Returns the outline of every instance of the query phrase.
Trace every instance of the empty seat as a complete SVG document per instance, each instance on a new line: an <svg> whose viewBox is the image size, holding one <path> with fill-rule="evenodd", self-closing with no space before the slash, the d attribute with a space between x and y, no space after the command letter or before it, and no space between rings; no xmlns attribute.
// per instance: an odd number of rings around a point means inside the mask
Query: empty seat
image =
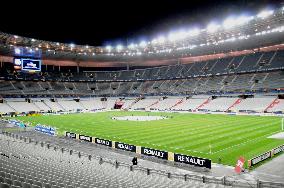
<svg viewBox="0 0 284 188"><path fill-rule="evenodd" d="M41 186L35 185L30 186L33 188L41 188Z"/></svg>
<svg viewBox="0 0 284 188"><path fill-rule="evenodd" d="M60 186L54 185L50 188L60 188Z"/></svg>
<svg viewBox="0 0 284 188"><path fill-rule="evenodd" d="M22 183L22 187L25 188L31 188L31 184L27 183Z"/></svg>
<svg viewBox="0 0 284 188"><path fill-rule="evenodd" d="M0 183L0 188L10 188L10 186L9 185L4 183Z"/></svg>
<svg viewBox="0 0 284 188"><path fill-rule="evenodd" d="M11 179L11 175L8 173L6 173L5 176L5 178Z"/></svg>
<svg viewBox="0 0 284 188"><path fill-rule="evenodd" d="M26 179L26 183L31 184L33 184L33 180L31 179Z"/></svg>
<svg viewBox="0 0 284 188"><path fill-rule="evenodd" d="M13 183L11 179L5 178L4 183L11 185L13 184L11 183Z"/></svg>
<svg viewBox="0 0 284 188"><path fill-rule="evenodd" d="M51 188L51 185L47 183L44 183L43 186L45 188Z"/></svg>
<svg viewBox="0 0 284 188"><path fill-rule="evenodd" d="M13 185L18 186L22 187L20 186L22 186L22 183L16 180L13 180Z"/></svg>
<svg viewBox="0 0 284 188"><path fill-rule="evenodd" d="M41 187L42 185L42 183L37 181L33 181L33 185L36 185Z"/></svg>

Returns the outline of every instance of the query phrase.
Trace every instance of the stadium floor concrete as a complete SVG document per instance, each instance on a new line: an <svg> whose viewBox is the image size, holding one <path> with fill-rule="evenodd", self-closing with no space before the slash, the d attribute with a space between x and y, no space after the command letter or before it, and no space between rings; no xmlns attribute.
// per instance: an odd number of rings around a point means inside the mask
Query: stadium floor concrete
<svg viewBox="0 0 284 188"><path fill-rule="evenodd" d="M187 166L177 167L172 165L174 164L161 160L157 160L153 158L138 158L138 165L143 167L148 168L165 171L173 173L188 174L197 174L217 177L228 176L238 179L249 180L247 181L259 179L265 181L284 182L284 164L283 166L284 159L284 155L281 155L266 163L251 172L244 172L240 174L236 174L234 171L234 167L217 164L213 163L211 170L207 170L196 167ZM87 143L82 141L68 139L68 142L72 142L72 149L77 151L81 151L85 153L122 162L131 164L132 157L137 154L109 148L91 143ZM66 138L62 137L52 137L32 131L18 133L23 136L29 137L49 143L53 143L61 147L66 147Z"/></svg>
<svg viewBox="0 0 284 188"><path fill-rule="evenodd" d="M274 158L270 161L264 164L257 168L252 172L250 173L253 175L258 179L260 179L266 181L280 182L284 182L284 154L281 155Z"/></svg>

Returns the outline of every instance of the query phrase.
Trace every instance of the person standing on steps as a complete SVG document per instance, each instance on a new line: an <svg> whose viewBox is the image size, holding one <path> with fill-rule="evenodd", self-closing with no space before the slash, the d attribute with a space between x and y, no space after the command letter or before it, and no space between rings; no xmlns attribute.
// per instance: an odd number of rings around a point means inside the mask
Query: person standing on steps
<svg viewBox="0 0 284 188"><path fill-rule="evenodd" d="M137 158L135 155L132 160L132 164L135 165L139 164L138 163Z"/></svg>

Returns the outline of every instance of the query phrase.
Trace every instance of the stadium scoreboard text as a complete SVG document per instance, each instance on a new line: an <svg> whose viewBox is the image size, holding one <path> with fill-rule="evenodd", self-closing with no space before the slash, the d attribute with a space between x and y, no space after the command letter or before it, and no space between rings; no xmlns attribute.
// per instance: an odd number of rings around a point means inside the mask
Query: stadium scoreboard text
<svg viewBox="0 0 284 188"><path fill-rule="evenodd" d="M19 70L27 72L37 72L41 71L41 61L40 59L36 59L26 58L25 58L18 57L14 58L14 68L17 70Z"/></svg>
<svg viewBox="0 0 284 188"><path fill-rule="evenodd" d="M13 62L15 71L16 70L31 73L41 71L41 63L42 53L40 49L35 49L23 47L18 46L18 47L15 48L14 55L14 60Z"/></svg>

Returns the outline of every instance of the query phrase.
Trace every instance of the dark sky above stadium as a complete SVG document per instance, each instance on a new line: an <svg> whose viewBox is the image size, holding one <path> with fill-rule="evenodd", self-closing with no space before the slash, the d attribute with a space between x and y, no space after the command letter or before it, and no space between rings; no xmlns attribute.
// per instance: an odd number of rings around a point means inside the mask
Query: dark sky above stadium
<svg viewBox="0 0 284 188"><path fill-rule="evenodd" d="M161 34L166 34L173 30L177 29L195 27L204 28L211 21L221 21L229 15L250 14L254 14L265 8L275 8L283 6L283 1L279 0L212 0L134 0L130 1L120 0L113 1L107 0L97 1L91 0L87 1L83 0L77 1L65 1L59 0L55 1L51 0L47 1L42 0L40 1L23 1L15 2L13 1L1 2L1 14L0 31L33 38L53 41L79 44L98 45L109 45L123 44L145 40L149 40Z"/></svg>

